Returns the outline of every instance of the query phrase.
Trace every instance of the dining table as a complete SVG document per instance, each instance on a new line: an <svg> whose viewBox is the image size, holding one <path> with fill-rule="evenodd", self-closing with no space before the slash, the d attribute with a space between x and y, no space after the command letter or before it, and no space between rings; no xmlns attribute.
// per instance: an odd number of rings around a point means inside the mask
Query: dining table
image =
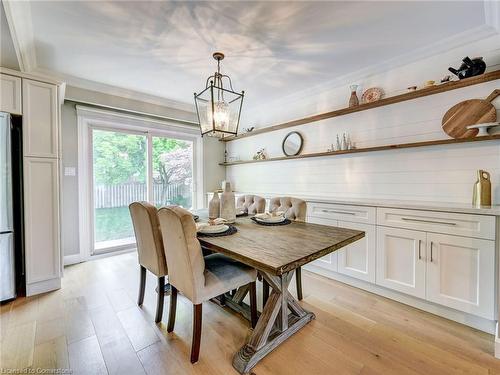
<svg viewBox="0 0 500 375"><path fill-rule="evenodd" d="M236 218L236 233L226 236L209 236L199 235L198 238L203 248L210 251L220 253L253 267L258 271L259 276L270 285L271 291L260 313L255 327L243 346L233 356L233 367L241 374L247 373L263 358L316 317L313 313L304 309L289 291L288 287L296 269L350 244L364 237L365 233L361 231L306 222L292 221L287 225L261 225L253 221L250 216ZM249 319L250 315L248 306L242 302L249 290L249 286L244 286L233 292L220 297L219 302L239 312ZM208 210L198 210L199 221L206 221L208 217Z"/></svg>

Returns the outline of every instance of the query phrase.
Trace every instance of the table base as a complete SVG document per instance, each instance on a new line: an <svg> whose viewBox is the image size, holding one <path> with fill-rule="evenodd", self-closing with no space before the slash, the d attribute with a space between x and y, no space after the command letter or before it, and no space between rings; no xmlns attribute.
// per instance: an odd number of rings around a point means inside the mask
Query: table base
<svg viewBox="0 0 500 375"><path fill-rule="evenodd" d="M239 373L244 374L249 372L258 362L288 338L290 337L309 322L316 317L314 314L302 308L296 299L289 293L288 288L290 282L293 275L293 271L284 274L280 276L276 276L259 271L263 277L271 286L272 291L265 305L255 328L245 344L233 357L233 366Z"/></svg>

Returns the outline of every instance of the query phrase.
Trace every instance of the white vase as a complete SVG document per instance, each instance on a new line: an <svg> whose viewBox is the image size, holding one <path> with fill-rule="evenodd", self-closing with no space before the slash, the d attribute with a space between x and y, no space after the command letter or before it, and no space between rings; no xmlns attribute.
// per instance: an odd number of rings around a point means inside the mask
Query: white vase
<svg viewBox="0 0 500 375"><path fill-rule="evenodd" d="M209 203L208 213L209 219L214 219L219 217L220 215L220 201L219 196L217 191L214 191L213 196Z"/></svg>
<svg viewBox="0 0 500 375"><path fill-rule="evenodd" d="M229 223L234 223L236 219L236 211L235 196L231 189L231 185L230 182L226 182L224 186L224 190L221 195L220 202L220 217L224 219Z"/></svg>

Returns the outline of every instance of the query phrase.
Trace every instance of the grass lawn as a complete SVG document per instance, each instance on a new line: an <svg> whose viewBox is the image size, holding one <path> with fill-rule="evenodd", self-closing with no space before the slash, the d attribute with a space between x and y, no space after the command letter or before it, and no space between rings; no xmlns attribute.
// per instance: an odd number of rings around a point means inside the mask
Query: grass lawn
<svg viewBox="0 0 500 375"><path fill-rule="evenodd" d="M123 238L134 237L134 232L129 210L127 206L123 207L95 209L95 241L97 242L121 239Z"/></svg>

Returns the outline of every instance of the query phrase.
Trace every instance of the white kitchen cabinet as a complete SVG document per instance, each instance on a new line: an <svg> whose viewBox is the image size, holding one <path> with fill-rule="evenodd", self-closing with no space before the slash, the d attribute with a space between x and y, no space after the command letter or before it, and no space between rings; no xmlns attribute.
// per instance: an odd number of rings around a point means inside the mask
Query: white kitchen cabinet
<svg viewBox="0 0 500 375"><path fill-rule="evenodd" d="M428 300L443 305L459 310L493 320L494 314L495 291L493 287L495 274L495 241L460 237L441 234L427 233L427 280L426 287Z"/></svg>
<svg viewBox="0 0 500 375"><path fill-rule="evenodd" d="M59 136L57 98L57 86L52 84L35 81L23 78L23 134L23 148L24 156L58 158L58 140Z"/></svg>
<svg viewBox="0 0 500 375"><path fill-rule="evenodd" d="M383 227L377 227L377 249L376 284L401 292L421 298L425 298L426 289L425 285L426 261L426 250L425 246L426 238L426 233L418 231L404 229Z"/></svg>
<svg viewBox="0 0 500 375"><path fill-rule="evenodd" d="M9 75L4 74L0 74L0 111L9 113L13 114L22 115L21 85L21 78Z"/></svg>
<svg viewBox="0 0 500 375"><path fill-rule="evenodd" d="M57 159L24 157L24 188L25 232L26 272L27 291L28 295L57 288L61 274L60 238L59 231L59 163Z"/></svg>
<svg viewBox="0 0 500 375"><path fill-rule="evenodd" d="M374 207L361 206L337 204L333 204L312 202L308 206L308 215L312 217L322 218L334 220L339 220L345 222L353 222L371 224L375 224L376 220L376 208Z"/></svg>
<svg viewBox="0 0 500 375"><path fill-rule="evenodd" d="M365 237L349 245L344 247L337 251L338 261L338 272L349 276L370 282L375 283L376 254L375 250L376 236L376 230L374 225L341 221L337 221L339 227L363 231L365 232Z"/></svg>
<svg viewBox="0 0 500 375"><path fill-rule="evenodd" d="M312 262L311 261L311 265L319 267L327 270L336 272L338 265L338 252L334 251ZM313 217L308 217L307 222L325 225L334 226L338 226L337 220L333 220L321 218Z"/></svg>
<svg viewBox="0 0 500 375"><path fill-rule="evenodd" d="M473 237L494 240L495 238L495 217L491 216L455 213L449 212L438 212L417 210L386 208L377 208L377 224L385 226L413 229L421 231L438 233L469 237Z"/></svg>

